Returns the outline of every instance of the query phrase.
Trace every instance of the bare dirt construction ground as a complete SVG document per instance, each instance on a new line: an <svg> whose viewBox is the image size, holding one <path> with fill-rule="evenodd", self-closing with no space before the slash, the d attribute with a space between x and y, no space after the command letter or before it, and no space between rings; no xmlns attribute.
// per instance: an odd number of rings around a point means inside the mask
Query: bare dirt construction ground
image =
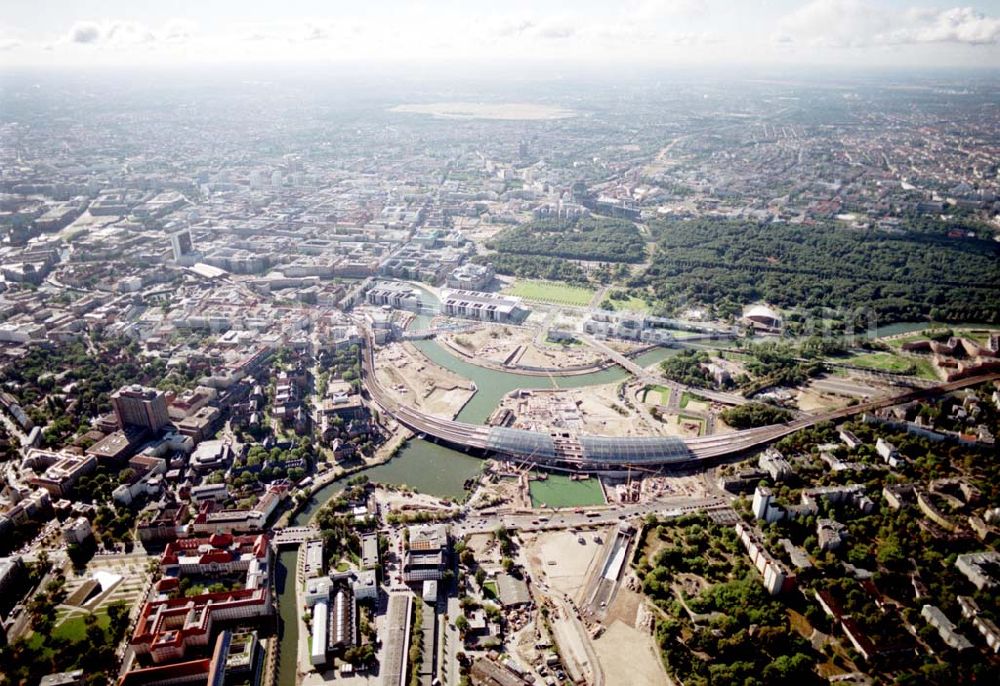
<svg viewBox="0 0 1000 686"><path fill-rule="evenodd" d="M599 562L597 554L603 547L594 542L593 531L583 537L584 543L578 543L578 534L565 531L540 534L536 537L526 539L524 552L535 579L544 579L555 591L570 595L578 604L583 600L575 596L582 593L585 582L592 570ZM600 532L602 540L606 539L608 529Z"/></svg>
<svg viewBox="0 0 1000 686"><path fill-rule="evenodd" d="M661 476L646 477L629 483L610 485L605 484L605 491L609 502L634 502L634 497L628 499L629 495L635 496L637 488L641 500L651 500L664 497L683 496L688 496L692 498L703 498L710 495L704 479L701 475Z"/></svg>
<svg viewBox="0 0 1000 686"><path fill-rule="evenodd" d="M608 684L625 682L616 681L614 675L627 676L627 683L631 686L659 686L670 682L661 662L653 637L647 633L637 630L624 621L617 619L610 621L604 633L593 642ZM620 591L618 595L620 600L622 596L632 592Z"/></svg>
<svg viewBox="0 0 1000 686"><path fill-rule="evenodd" d="M698 429L692 425L687 425L679 421L679 415L675 414L663 414L661 424L658 428L661 435L679 437L683 438L688 437L698 437Z"/></svg>
<svg viewBox="0 0 1000 686"><path fill-rule="evenodd" d="M512 410L516 417L514 428L548 431L552 427L564 428L587 433L611 436L632 436L647 435L657 432L642 415L627 409L617 395L618 383L576 389L566 389L525 391L518 397L507 396L501 401L501 406ZM624 411L623 415L616 407Z"/></svg>
<svg viewBox="0 0 1000 686"><path fill-rule="evenodd" d="M541 346L534 344L528 346L518 360L519 364L526 366L553 368L562 368L585 365L590 365L602 362L604 358L589 347L578 345L564 345L544 343Z"/></svg>
<svg viewBox="0 0 1000 686"><path fill-rule="evenodd" d="M379 350L376 356L376 374L380 383L400 401L437 416L453 418L475 392L471 382L443 368L429 362L406 344L395 343Z"/></svg>
<svg viewBox="0 0 1000 686"><path fill-rule="evenodd" d="M415 492L405 492L376 488L374 494L374 499L385 512L432 511L443 511L452 510L455 506L445 502L436 497Z"/></svg>
<svg viewBox="0 0 1000 686"><path fill-rule="evenodd" d="M530 498L526 495L525 490L516 479L507 478L498 480L494 482L484 483L476 490L467 502L467 507L474 509L481 509L496 505L500 503L511 504L515 507L531 508Z"/></svg>
<svg viewBox="0 0 1000 686"><path fill-rule="evenodd" d="M500 564L502 557L502 553L500 549L499 544L493 534L473 534L467 540L467 546L473 553L477 562L484 565L489 564Z"/></svg>
<svg viewBox="0 0 1000 686"><path fill-rule="evenodd" d="M818 389L808 387L799 391L796 400L797 405L799 409L805 412L818 412L829 411L841 408L847 405L849 398L842 396L822 392Z"/></svg>
<svg viewBox="0 0 1000 686"><path fill-rule="evenodd" d="M529 328L498 325L493 326L487 325L474 331L441 336L442 341L452 346L459 351L476 359L499 365L507 363L536 367L560 369L577 366L594 364L602 361L603 357L585 346L559 345L535 342L536 332Z"/></svg>
<svg viewBox="0 0 1000 686"><path fill-rule="evenodd" d="M521 346L529 344L533 337L532 331L510 326L483 326L473 331L444 335L439 337L440 342L452 346L460 352L482 361L497 364L504 364L509 356Z"/></svg>

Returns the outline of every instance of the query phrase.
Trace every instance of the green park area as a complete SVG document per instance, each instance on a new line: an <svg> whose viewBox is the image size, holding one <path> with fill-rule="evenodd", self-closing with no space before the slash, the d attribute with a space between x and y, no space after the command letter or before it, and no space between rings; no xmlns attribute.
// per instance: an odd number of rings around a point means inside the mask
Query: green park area
<svg viewBox="0 0 1000 686"><path fill-rule="evenodd" d="M550 303L560 305L585 306L589 304L595 292L591 289L583 287L548 281L534 280L519 280L512 286L505 290L505 294L521 297L528 300Z"/></svg>
<svg viewBox="0 0 1000 686"><path fill-rule="evenodd" d="M889 353L880 352L866 354L855 357L850 360L851 364L857 366L875 370L897 373L905 373L912 370L913 365L911 361L900 356Z"/></svg>
<svg viewBox="0 0 1000 686"><path fill-rule="evenodd" d="M853 357L848 361L851 365L876 371L916 375L922 378L938 379L930 360L917 357L911 357L885 352L876 352Z"/></svg>
<svg viewBox="0 0 1000 686"><path fill-rule="evenodd" d="M53 638L62 639L72 642L84 641L87 631L86 614L78 614L68 617L54 628L53 633ZM94 613L97 618L97 626L106 631L110 625L110 620L105 609L102 608Z"/></svg>
<svg viewBox="0 0 1000 686"><path fill-rule="evenodd" d="M599 481L594 478L579 480L572 480L568 476L558 475L548 475L547 479L530 481L529 486L530 494L533 507L550 507L554 508L591 506L606 504Z"/></svg>
<svg viewBox="0 0 1000 686"><path fill-rule="evenodd" d="M630 295L623 298L607 298L601 303L601 307L605 309L612 309L616 311L629 311L639 313L649 313L650 307L645 299Z"/></svg>

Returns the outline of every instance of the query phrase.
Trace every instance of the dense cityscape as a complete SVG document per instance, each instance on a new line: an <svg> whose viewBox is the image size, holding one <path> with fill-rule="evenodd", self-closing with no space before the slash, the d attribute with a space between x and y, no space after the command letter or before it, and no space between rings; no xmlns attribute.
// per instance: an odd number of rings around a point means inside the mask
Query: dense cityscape
<svg viewBox="0 0 1000 686"><path fill-rule="evenodd" d="M430 685L985 684L1000 663L1000 467L995 438L1000 430L1000 83L993 72L689 75L500 80L375 79L263 68L254 73L58 72L25 68L0 75L0 685Z"/></svg>

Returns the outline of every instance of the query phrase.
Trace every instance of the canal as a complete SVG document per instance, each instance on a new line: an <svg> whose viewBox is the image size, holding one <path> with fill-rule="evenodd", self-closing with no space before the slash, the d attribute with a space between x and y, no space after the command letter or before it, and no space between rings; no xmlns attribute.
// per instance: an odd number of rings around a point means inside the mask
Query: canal
<svg viewBox="0 0 1000 686"><path fill-rule="evenodd" d="M374 483L399 486L404 485L422 493L459 500L467 495L465 484L467 480L477 475L481 468L481 460L461 452L452 450L427 441L414 440L407 443L393 459L388 462L334 481L319 490L303 510L291 520L289 526L305 526L324 504L344 489L347 480L364 474ZM275 570L275 584L278 602L280 655L277 686L295 686L298 633L296 598L295 592L298 551L294 549L279 553Z"/></svg>

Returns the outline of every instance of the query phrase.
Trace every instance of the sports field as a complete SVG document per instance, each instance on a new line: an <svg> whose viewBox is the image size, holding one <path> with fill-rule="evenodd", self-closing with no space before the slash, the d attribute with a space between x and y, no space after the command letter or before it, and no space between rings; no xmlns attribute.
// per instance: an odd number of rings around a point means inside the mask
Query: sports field
<svg viewBox="0 0 1000 686"><path fill-rule="evenodd" d="M550 303L559 305L586 306L594 296L595 291L589 288L548 281L525 280L517 282L505 290L506 294L517 296L529 300Z"/></svg>

